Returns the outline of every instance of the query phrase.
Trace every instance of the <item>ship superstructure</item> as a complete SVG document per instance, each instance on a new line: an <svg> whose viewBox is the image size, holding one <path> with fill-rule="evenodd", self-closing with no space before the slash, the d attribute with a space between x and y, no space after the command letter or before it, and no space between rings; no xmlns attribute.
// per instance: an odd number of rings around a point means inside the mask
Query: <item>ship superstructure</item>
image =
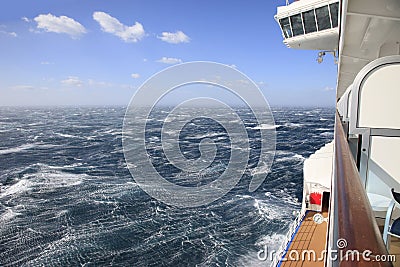
<svg viewBox="0 0 400 267"><path fill-rule="evenodd" d="M275 18L282 30L283 42L290 48L316 50L320 59L327 51L338 58L338 73L336 93L337 109L334 140L305 160L302 209L290 228L287 236L282 245L281 256L276 258L273 265L280 266L387 266L396 265L395 256L400 260L400 218L400 205L396 200L394 191L400 192L400 40L400 0L345 0L339 1L299 0L278 8ZM326 251L326 256L319 260L302 258L290 259L290 254L295 251L299 252L313 250L318 256L320 251ZM370 255L366 258L362 256L366 250Z"/></svg>

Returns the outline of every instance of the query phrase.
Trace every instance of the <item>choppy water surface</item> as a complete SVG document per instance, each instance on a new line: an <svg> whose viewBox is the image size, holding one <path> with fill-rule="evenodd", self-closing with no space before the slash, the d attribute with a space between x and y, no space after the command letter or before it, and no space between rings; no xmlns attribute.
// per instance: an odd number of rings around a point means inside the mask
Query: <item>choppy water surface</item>
<svg viewBox="0 0 400 267"><path fill-rule="evenodd" d="M293 211L299 210L302 192L302 164L304 159L333 138L334 108L273 108L277 132L277 151L272 171L259 189L252 193L248 192L249 173L263 172L263 169L249 169L235 188L221 199L207 206L183 209L167 206L150 197L136 185L127 169L122 149L122 123L125 109L121 107L87 108L0 108L0 266L100 266L265 266L269 264L257 260L257 252L266 244L272 249L277 248L293 216ZM182 148L195 158L199 141L206 137L217 139L222 143L218 159L206 175L187 177L179 173L170 172L175 181L184 185L206 184L222 173L230 154L223 144L230 141L223 133L205 133L202 127L192 127L186 135L182 134L186 141ZM158 133L152 133L151 124L146 138L150 154L156 155L161 147ZM265 127L249 120L245 122L247 128ZM161 172L166 165L163 160L154 161ZM257 155L251 154L250 166L256 166ZM249 110L241 109L237 112L245 119ZM257 133L253 137L253 149L257 150ZM157 122L157 111L153 119Z"/></svg>

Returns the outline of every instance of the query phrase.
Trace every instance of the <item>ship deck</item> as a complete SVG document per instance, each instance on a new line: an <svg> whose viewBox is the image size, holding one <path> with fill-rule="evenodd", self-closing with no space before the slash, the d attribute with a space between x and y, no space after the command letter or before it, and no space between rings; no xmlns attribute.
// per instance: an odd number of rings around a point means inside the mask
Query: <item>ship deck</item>
<svg viewBox="0 0 400 267"><path fill-rule="evenodd" d="M313 221L313 215L317 213L313 211L308 211L306 214L304 219L301 223L293 239L289 245L289 249L281 262L280 266L285 267L291 267L300 266L304 267L309 266L324 266L324 258L321 256L326 247L327 223L325 222L318 224ZM315 256L308 257L308 254L305 254L304 251L315 251ZM328 217L328 212L321 212L324 218ZM305 257L302 257L303 253Z"/></svg>
<svg viewBox="0 0 400 267"><path fill-rule="evenodd" d="M303 267L314 266L324 266L324 260L321 256L326 247L327 223L317 224L313 221L313 216L318 212L308 211L300 225L293 239L289 244L289 248L279 266L284 267L295 267L299 266ZM390 245L389 254L394 255L396 260L393 262L393 266L400 266L400 243L400 239L392 237L390 241ZM304 251L315 251L315 257L308 258L308 253L304 254L306 256L302 257ZM321 212L324 218L328 217L328 212ZM379 230L383 231L383 226L381 226Z"/></svg>
<svg viewBox="0 0 400 267"><path fill-rule="evenodd" d="M400 267L400 241L398 238L392 237L391 240L389 254L394 255L396 260L392 262L394 267Z"/></svg>

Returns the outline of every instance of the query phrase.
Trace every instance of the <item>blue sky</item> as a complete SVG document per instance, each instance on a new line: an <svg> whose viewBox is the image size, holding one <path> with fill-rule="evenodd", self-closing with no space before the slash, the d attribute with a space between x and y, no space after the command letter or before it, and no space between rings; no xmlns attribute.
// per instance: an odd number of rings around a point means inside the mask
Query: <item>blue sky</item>
<svg viewBox="0 0 400 267"><path fill-rule="evenodd" d="M316 64L317 52L288 49L283 43L279 27L273 18L277 6L285 4L284 0L264 1L153 1L115 0L111 1L85 0L4 0L0 12L0 105L127 105L135 90L149 77L167 67L180 62L199 61L213 61L234 66L258 84L271 105L321 106L333 106L335 97L336 69L332 59L327 56L322 64Z"/></svg>

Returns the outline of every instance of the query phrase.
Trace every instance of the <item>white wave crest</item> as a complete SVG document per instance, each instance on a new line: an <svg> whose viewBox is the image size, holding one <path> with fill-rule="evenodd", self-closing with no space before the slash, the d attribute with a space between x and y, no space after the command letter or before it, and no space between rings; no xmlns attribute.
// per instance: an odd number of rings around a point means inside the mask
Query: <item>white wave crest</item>
<svg viewBox="0 0 400 267"><path fill-rule="evenodd" d="M37 146L36 142L31 144L26 144L16 147L12 148L2 149L0 151L0 155L10 154L20 152L26 150L31 149Z"/></svg>
<svg viewBox="0 0 400 267"><path fill-rule="evenodd" d="M11 208L7 208L5 212L0 215L0 226L3 223L5 223L20 214L21 213L14 212Z"/></svg>
<svg viewBox="0 0 400 267"><path fill-rule="evenodd" d="M16 194L20 194L29 190L31 189L32 184L33 183L25 179L23 179L21 180L5 189L5 191L3 187L2 190L3 191L0 195L0 197L3 197Z"/></svg>
<svg viewBox="0 0 400 267"><path fill-rule="evenodd" d="M37 173L32 173L24 175L23 178L16 183L10 186L2 186L1 191L0 198L9 196L20 195L33 189L40 189L40 191L57 189L57 188L73 186L81 184L88 175L84 174L74 174L58 171L50 166L40 166L41 170Z"/></svg>
<svg viewBox="0 0 400 267"><path fill-rule="evenodd" d="M254 127L251 128L253 129L266 130L270 130L275 129L281 126L282 125L274 125L264 124L260 124L262 125L258 125Z"/></svg>

